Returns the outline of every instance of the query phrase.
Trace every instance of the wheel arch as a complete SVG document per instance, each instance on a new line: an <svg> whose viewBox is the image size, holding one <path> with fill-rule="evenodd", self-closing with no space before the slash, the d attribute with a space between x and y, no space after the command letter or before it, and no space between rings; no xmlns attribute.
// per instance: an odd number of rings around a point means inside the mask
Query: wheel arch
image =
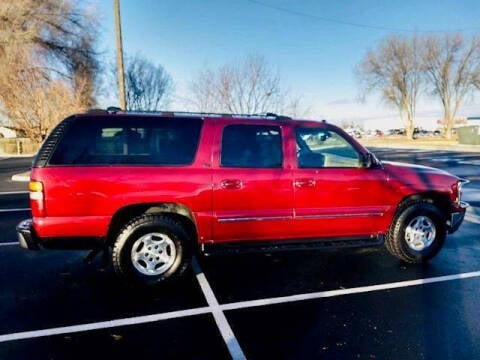
<svg viewBox="0 0 480 360"><path fill-rule="evenodd" d="M145 214L157 214L167 216L179 222L186 230L194 246L198 243L198 235L196 221L192 212L186 205L179 203L174 203L166 202L164 203L147 203L131 204L118 209L113 216L110 222L107 233L106 242L106 246L111 246L123 225L135 217Z"/></svg>
<svg viewBox="0 0 480 360"><path fill-rule="evenodd" d="M445 206L443 197L435 196L439 193L417 194L407 197L398 205L396 214L386 237L385 244L387 249L390 253L403 261L410 263L423 263L434 257L440 250L443 246L447 232L447 224L441 218L445 215L442 211L442 204ZM427 244L424 243L424 235L415 241L421 241L425 247L417 249L408 244L406 233L407 226L410 226L411 221L423 216L427 212L435 216L428 215L429 221L434 223L433 240ZM418 231L424 231L423 228Z"/></svg>
<svg viewBox="0 0 480 360"><path fill-rule="evenodd" d="M449 194L440 192L431 191L425 192L412 194L405 197L402 200L397 206L395 213L395 215L399 214L408 204L418 201L423 200L428 202L438 207L442 214L444 215L445 219L449 218L451 210L451 203Z"/></svg>

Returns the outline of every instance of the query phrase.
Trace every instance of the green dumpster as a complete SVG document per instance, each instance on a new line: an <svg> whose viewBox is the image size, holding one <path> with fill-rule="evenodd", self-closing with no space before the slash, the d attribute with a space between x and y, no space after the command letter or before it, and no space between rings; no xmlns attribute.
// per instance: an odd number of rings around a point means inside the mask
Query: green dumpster
<svg viewBox="0 0 480 360"><path fill-rule="evenodd" d="M476 145L480 145L480 126L464 126L466 127L461 127L456 129L456 130L458 134L458 140L459 144Z"/></svg>

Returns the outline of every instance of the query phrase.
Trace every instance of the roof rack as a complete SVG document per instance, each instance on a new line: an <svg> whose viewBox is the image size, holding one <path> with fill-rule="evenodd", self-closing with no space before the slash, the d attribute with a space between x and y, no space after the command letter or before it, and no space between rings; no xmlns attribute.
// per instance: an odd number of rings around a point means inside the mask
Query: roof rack
<svg viewBox="0 0 480 360"><path fill-rule="evenodd" d="M197 112L175 111L158 111L146 110L142 111L136 110L129 110L125 111L117 107L109 107L105 110L101 109L92 109L87 112L90 113L105 113L114 114L118 113L127 114L155 114L167 116L179 116L212 117L240 118L263 119L288 120L292 119L289 117L268 112L260 114L236 114L226 113L204 112Z"/></svg>
<svg viewBox="0 0 480 360"><path fill-rule="evenodd" d="M113 113L122 112L122 109L118 107L111 106L106 109L97 108L93 108L88 110L87 113L108 113Z"/></svg>

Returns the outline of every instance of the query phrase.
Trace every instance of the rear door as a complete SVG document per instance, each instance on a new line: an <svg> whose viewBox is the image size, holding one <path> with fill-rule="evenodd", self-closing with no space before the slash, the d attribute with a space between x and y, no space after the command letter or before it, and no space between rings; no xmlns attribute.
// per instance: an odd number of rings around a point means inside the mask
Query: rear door
<svg viewBox="0 0 480 360"><path fill-rule="evenodd" d="M284 160L286 152L286 144L283 138L289 129L285 125L252 120L247 124L243 121L217 120L215 131L213 155L214 159L213 180L214 238L216 242L268 240L281 239L290 237L293 220L293 198L292 175L291 169Z"/></svg>

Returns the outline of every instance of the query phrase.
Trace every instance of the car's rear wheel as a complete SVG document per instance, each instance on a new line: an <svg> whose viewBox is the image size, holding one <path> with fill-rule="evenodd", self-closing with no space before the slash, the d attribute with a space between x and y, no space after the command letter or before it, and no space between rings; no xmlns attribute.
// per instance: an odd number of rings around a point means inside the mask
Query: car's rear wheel
<svg viewBox="0 0 480 360"><path fill-rule="evenodd" d="M180 224L167 216L149 214L145 214L127 223L120 232L114 244L112 252L112 260L115 272L128 280L138 284L150 286L161 284L168 280L181 275L189 265L191 258L191 241L186 232Z"/></svg>
<svg viewBox="0 0 480 360"><path fill-rule="evenodd" d="M425 200L418 200L401 206L392 224L389 232L386 238L386 245L388 252L404 261L412 263L420 263L425 262L432 258L439 252L443 245L446 235L446 227L444 215L435 205Z"/></svg>

